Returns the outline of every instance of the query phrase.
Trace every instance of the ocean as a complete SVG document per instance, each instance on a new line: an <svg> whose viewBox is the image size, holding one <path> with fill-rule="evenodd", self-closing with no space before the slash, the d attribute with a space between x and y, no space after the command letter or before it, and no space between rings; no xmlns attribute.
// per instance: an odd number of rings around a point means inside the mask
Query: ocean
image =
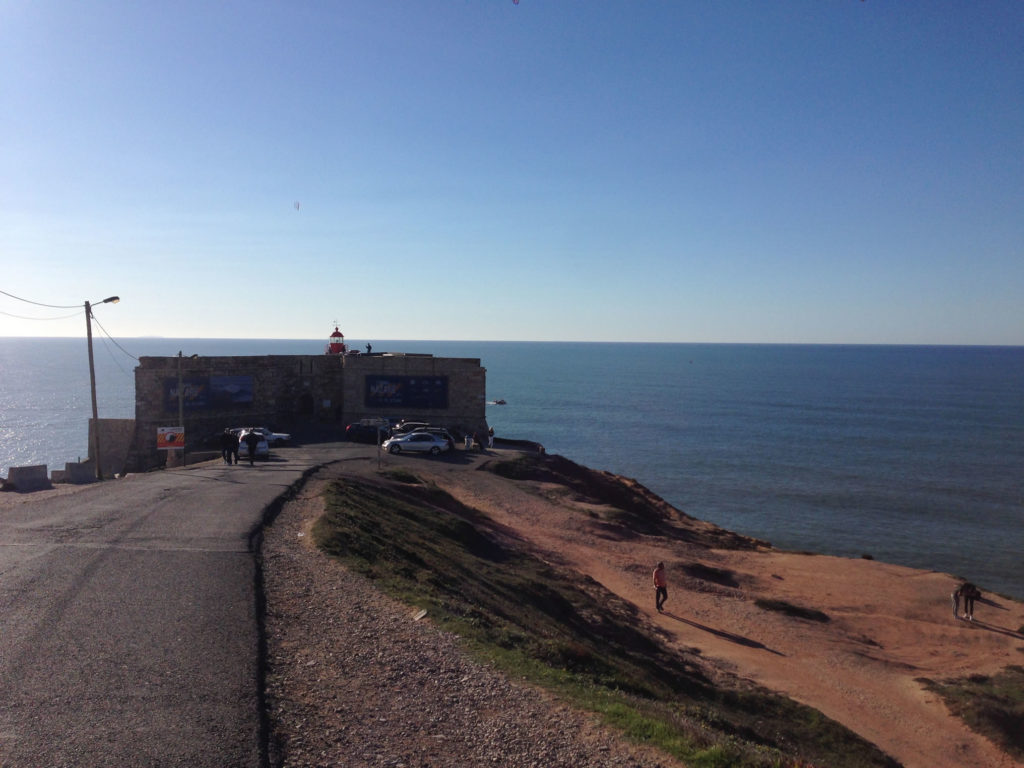
<svg viewBox="0 0 1024 768"><path fill-rule="evenodd" d="M487 369L488 400L504 399L508 404L488 407L488 420L500 437L533 439L578 463L632 477L689 514L788 549L874 559L962 575L989 589L1024 600L1024 348L960 347L387 341L370 340L375 351L429 352L439 356L478 357ZM0 339L0 474L9 466L44 463L53 468L87 455L86 422L91 412L85 339ZM107 339L94 340L100 417L131 418L134 414L133 356L190 355L320 354L326 340ZM367 342L348 339L359 349Z"/></svg>

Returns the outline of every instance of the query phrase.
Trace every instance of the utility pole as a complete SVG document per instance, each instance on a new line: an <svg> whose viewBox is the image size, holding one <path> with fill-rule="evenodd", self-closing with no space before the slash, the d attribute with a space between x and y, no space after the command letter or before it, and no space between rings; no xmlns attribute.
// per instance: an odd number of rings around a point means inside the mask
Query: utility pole
<svg viewBox="0 0 1024 768"><path fill-rule="evenodd" d="M93 349L91 322L92 317L90 301L85 301L84 305L87 329L87 339L90 381L93 433L93 443L91 447L94 452L95 462L95 475L98 480L103 480L102 474L100 426L98 420L98 412ZM119 303L119 297L112 296L99 303Z"/></svg>
<svg viewBox="0 0 1024 768"><path fill-rule="evenodd" d="M183 353L179 349L178 358L178 381L177 385L178 403L179 426L184 436L185 429L184 424L184 396L183 387L182 364L182 359ZM183 445L181 453L181 466L185 466L185 449Z"/></svg>
<svg viewBox="0 0 1024 768"><path fill-rule="evenodd" d="M87 328L87 338L92 414L93 438L92 451L95 461L95 475L98 480L103 480L100 447L100 442L95 374L91 322L91 306L89 301L85 301L85 312Z"/></svg>

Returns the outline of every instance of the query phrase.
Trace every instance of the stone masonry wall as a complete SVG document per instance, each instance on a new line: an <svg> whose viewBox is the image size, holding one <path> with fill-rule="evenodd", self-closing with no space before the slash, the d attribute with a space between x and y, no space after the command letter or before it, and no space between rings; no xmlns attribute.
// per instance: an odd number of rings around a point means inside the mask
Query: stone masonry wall
<svg viewBox="0 0 1024 768"><path fill-rule="evenodd" d="M99 431L103 478L109 478L124 472L130 461L136 433L135 421L131 419L115 419L107 418L99 419L98 425L90 418L88 424L90 454L88 458L89 462L96 461L91 449L95 444L97 426Z"/></svg>
<svg viewBox="0 0 1024 768"><path fill-rule="evenodd" d="M347 423L363 418L382 417L396 421L400 419L422 421L442 425L461 432L470 432L480 429L486 430L486 370L476 358L439 358L421 355L369 355L346 357L346 369L344 398ZM366 403L366 376L446 377L448 382L448 400L447 409L406 407L375 407Z"/></svg>
<svg viewBox="0 0 1024 768"><path fill-rule="evenodd" d="M338 356L320 355L225 357L142 357L135 371L136 409L134 445L128 469L138 471L165 464L167 452L157 450L157 427L179 426L177 388L179 373L187 397L184 412L187 451L217 446L219 434L228 427L261 425L297 434L308 433L341 439L345 425L361 418L383 416L392 419L417 419L445 425L460 431L486 428L485 404L486 372L478 359L386 354ZM377 408L366 405L366 375L447 378L447 408ZM224 386L233 377L243 386L237 402L232 402L230 388ZM251 383L251 395L244 389Z"/></svg>

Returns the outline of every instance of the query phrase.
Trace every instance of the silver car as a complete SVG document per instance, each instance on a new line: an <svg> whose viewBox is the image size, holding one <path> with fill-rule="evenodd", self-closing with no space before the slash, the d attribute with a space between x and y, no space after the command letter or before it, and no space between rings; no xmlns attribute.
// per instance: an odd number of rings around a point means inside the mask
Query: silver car
<svg viewBox="0 0 1024 768"><path fill-rule="evenodd" d="M251 431L256 433L260 439L256 446L254 453L254 458L258 458L265 459L269 458L269 447L266 439L258 430L246 428L239 431L239 445L238 454L239 458L248 458L248 445L245 438Z"/></svg>
<svg viewBox="0 0 1024 768"><path fill-rule="evenodd" d="M290 442L292 436L288 433L283 433L275 432L265 427L254 427L252 430L262 435L270 446L275 446L284 444Z"/></svg>
<svg viewBox="0 0 1024 768"><path fill-rule="evenodd" d="M382 448L390 453L395 454L406 452L427 452L433 455L437 455L449 449L449 441L437 434L425 432L414 432L398 435L388 439L382 444Z"/></svg>

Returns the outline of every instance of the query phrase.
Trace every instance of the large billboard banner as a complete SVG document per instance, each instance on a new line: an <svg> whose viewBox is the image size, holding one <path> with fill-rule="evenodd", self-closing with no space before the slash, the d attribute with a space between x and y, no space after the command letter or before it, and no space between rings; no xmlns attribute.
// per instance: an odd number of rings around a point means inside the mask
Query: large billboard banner
<svg viewBox="0 0 1024 768"><path fill-rule="evenodd" d="M431 409L446 409L448 405L448 376L389 376L367 375L365 379L365 406L373 407Z"/></svg>
<svg viewBox="0 0 1024 768"><path fill-rule="evenodd" d="M181 384L183 409L191 411L214 409L225 409L253 403L253 383L251 375L236 375L234 376L222 376L182 377ZM165 410L173 412L179 408L178 378L166 378L164 382Z"/></svg>

